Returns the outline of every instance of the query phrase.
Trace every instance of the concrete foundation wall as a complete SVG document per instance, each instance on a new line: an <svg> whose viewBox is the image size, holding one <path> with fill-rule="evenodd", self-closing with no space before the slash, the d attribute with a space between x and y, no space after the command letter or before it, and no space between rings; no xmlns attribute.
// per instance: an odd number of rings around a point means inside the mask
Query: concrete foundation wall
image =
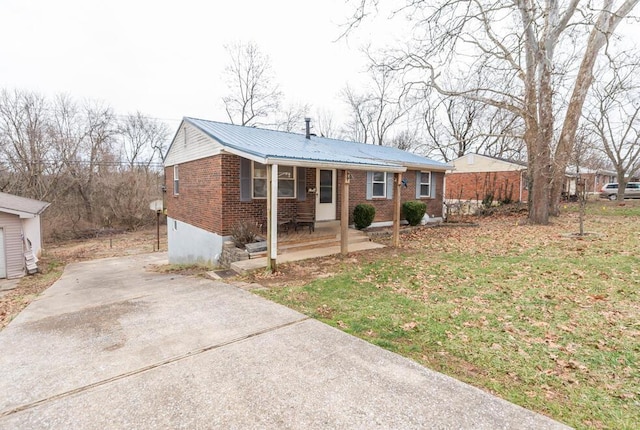
<svg viewBox="0 0 640 430"><path fill-rule="evenodd" d="M216 265L221 255L223 243L228 238L204 230L169 217L167 217L168 251L169 264L190 264L199 263Z"/></svg>

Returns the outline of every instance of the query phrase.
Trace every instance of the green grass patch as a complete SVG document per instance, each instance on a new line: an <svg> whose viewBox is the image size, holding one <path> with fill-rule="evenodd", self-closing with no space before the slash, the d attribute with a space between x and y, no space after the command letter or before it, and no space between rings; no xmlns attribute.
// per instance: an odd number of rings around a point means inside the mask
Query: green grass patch
<svg viewBox="0 0 640 430"><path fill-rule="evenodd" d="M427 366L494 393L503 398L578 428L635 428L640 420L640 292L640 236L634 216L640 215L640 207L607 204L604 215L591 204L586 229L599 233L583 239L569 238L564 233L576 231L577 217L574 213L565 214L551 226L519 226L513 221L491 222L478 229L432 229L423 235L412 235L402 248L386 257L331 269L334 275L299 286L265 290L258 293L382 347L406 356Z"/></svg>

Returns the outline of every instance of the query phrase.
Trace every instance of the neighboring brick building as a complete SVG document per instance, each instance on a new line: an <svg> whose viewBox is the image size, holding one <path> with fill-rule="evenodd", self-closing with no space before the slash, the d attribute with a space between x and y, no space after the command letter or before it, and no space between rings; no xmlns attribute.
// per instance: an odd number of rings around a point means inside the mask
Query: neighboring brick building
<svg viewBox="0 0 640 430"><path fill-rule="evenodd" d="M462 201L481 202L488 198L494 201L501 201L526 202L528 197L528 190L526 184L527 177L526 173L527 167L526 163L506 160L478 154L468 154L452 161L454 169L446 173L446 193L445 200L450 201Z"/></svg>
<svg viewBox="0 0 640 430"><path fill-rule="evenodd" d="M427 203L427 215L441 217L444 185L444 172L452 166L390 147L377 146L291 133L185 118L179 127L165 158L166 204L168 224L169 260L173 263L204 261L213 263L218 260L223 244L238 221L254 221L261 225L266 222L266 191L268 166L277 166L278 173L277 219L291 219L300 213L311 213L317 222L341 219L341 185L346 171L350 174L349 197L349 217L358 203L371 203L376 209L375 223L389 223L393 218L394 173L402 173L401 201L421 199Z"/></svg>
<svg viewBox="0 0 640 430"><path fill-rule="evenodd" d="M567 181L565 181L564 191L570 196L575 195L577 190L576 183L576 179L579 177L585 181L585 186L587 195L598 196L603 186L608 183L616 182L617 180L616 172L614 171L602 169L593 169L582 167L580 167L578 173L575 166L568 166L566 171L568 176Z"/></svg>

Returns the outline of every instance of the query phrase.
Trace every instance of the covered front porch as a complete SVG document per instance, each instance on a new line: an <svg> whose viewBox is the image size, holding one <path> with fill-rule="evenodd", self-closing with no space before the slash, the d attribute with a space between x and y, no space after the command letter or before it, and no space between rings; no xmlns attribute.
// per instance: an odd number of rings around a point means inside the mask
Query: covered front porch
<svg viewBox="0 0 640 430"><path fill-rule="evenodd" d="M278 250L277 257L278 263L284 263L338 254L343 251L343 244L341 232L341 222L337 221L324 221L316 222L314 230L305 229L278 231ZM346 243L350 252L381 248L385 245L371 241L366 233L358 230L349 228L346 235ZM230 265L231 269L238 273L242 273L268 267L267 250L258 254L253 254L249 260L235 262Z"/></svg>
<svg viewBox="0 0 640 430"><path fill-rule="evenodd" d="M317 171L315 187L307 187L306 191L315 196L315 205L309 217L310 233L322 234L322 222L335 221L331 226L339 231L336 236L338 250L334 253L345 255L349 252L367 248L354 248L351 237L358 235L354 233L349 233L350 191L352 173L347 167L359 171L367 171L376 170L392 176L381 185L385 188L391 187L393 199L393 246L399 246L399 231L402 176L407 167L383 163L356 165L341 162L325 163L303 162L296 160L296 167L312 168ZM264 176L263 183L266 189L266 241L267 247L264 264L268 270L277 271L277 262L295 261L289 257L285 257L288 253L282 230L299 224L299 220L294 216L291 220L280 217L278 207L281 196L279 190L281 180L280 169L288 164L278 165L283 160L267 159L261 164L264 168ZM334 254L333 250L327 250L325 255ZM289 176L294 173L286 172ZM328 246L322 248L334 248Z"/></svg>

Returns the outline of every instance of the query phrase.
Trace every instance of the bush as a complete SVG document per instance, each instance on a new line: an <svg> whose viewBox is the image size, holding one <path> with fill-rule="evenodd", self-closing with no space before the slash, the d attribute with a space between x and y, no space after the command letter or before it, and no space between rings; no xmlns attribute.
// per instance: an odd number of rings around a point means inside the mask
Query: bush
<svg viewBox="0 0 640 430"><path fill-rule="evenodd" d="M368 204L358 204L355 208L353 213L354 223L355 227L360 230L365 228L371 225L375 216L375 209L372 205Z"/></svg>
<svg viewBox="0 0 640 430"><path fill-rule="evenodd" d="M402 207L404 215L406 219L411 226L415 226L419 224L426 212L427 205L423 202L419 201L410 201L403 203Z"/></svg>
<svg viewBox="0 0 640 430"><path fill-rule="evenodd" d="M231 238L237 247L244 248L244 245L255 242L257 237L259 233L259 228L257 224L253 222L241 221L234 225L231 230Z"/></svg>

